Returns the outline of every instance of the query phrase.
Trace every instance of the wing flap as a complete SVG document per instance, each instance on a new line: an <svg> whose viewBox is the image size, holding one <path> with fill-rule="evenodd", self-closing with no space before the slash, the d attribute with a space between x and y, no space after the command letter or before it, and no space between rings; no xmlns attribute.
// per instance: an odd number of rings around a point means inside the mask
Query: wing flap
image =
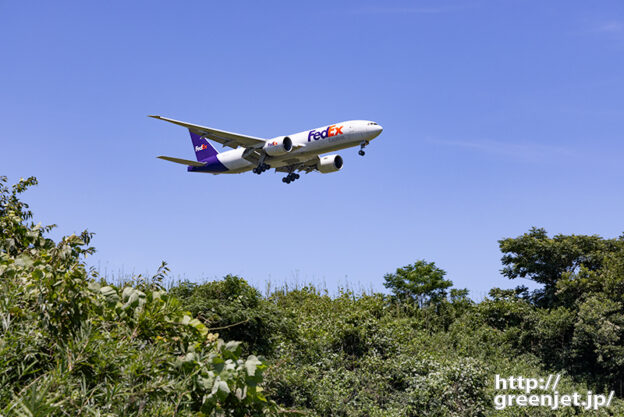
<svg viewBox="0 0 624 417"><path fill-rule="evenodd" d="M187 128L193 132L226 146L234 148L241 146L247 148L258 148L264 146L266 140L261 138L229 132L212 128L167 118L155 115L150 115L149 117L169 122Z"/></svg>

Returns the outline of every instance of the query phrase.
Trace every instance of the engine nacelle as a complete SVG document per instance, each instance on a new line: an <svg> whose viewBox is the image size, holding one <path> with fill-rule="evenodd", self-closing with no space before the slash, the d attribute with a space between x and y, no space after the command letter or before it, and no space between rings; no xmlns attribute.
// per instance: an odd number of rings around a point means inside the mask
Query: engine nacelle
<svg viewBox="0 0 624 417"><path fill-rule="evenodd" d="M336 155L330 155L319 157L319 160L317 164L317 168L319 172L324 173L330 173L338 171L342 168L343 164L343 160L340 155L334 154Z"/></svg>
<svg viewBox="0 0 624 417"><path fill-rule="evenodd" d="M293 144L291 139L287 136L282 136L270 140L266 142L263 148L267 155L272 156L278 156L283 155L290 152L293 148Z"/></svg>

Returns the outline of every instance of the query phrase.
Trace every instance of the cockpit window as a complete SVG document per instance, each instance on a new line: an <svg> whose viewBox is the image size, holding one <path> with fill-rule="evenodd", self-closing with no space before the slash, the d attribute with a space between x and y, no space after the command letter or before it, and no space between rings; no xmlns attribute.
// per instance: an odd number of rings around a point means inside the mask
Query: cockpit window
<svg viewBox="0 0 624 417"><path fill-rule="evenodd" d="M369 122L368 125L379 125L377 123L373 122Z"/></svg>

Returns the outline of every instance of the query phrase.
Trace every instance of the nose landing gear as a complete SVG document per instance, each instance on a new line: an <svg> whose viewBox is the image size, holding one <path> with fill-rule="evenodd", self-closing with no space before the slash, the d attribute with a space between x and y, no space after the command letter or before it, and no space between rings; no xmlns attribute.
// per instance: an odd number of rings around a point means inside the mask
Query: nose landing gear
<svg viewBox="0 0 624 417"><path fill-rule="evenodd" d="M295 181L295 180L300 178L300 175L295 173L291 173L286 176L287 177L282 178L282 182L289 184L290 182Z"/></svg>
<svg viewBox="0 0 624 417"><path fill-rule="evenodd" d="M358 153L360 156L364 156L365 154L364 148L370 143L367 141L363 141L360 145L361 147Z"/></svg>

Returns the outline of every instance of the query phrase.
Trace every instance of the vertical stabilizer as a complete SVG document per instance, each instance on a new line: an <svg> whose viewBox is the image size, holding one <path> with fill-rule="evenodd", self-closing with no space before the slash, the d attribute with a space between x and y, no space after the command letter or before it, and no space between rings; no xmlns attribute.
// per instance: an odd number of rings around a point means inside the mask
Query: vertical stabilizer
<svg viewBox="0 0 624 417"><path fill-rule="evenodd" d="M205 161L211 157L216 155L219 153L206 138L204 138L190 130L189 131L197 160L198 161Z"/></svg>

